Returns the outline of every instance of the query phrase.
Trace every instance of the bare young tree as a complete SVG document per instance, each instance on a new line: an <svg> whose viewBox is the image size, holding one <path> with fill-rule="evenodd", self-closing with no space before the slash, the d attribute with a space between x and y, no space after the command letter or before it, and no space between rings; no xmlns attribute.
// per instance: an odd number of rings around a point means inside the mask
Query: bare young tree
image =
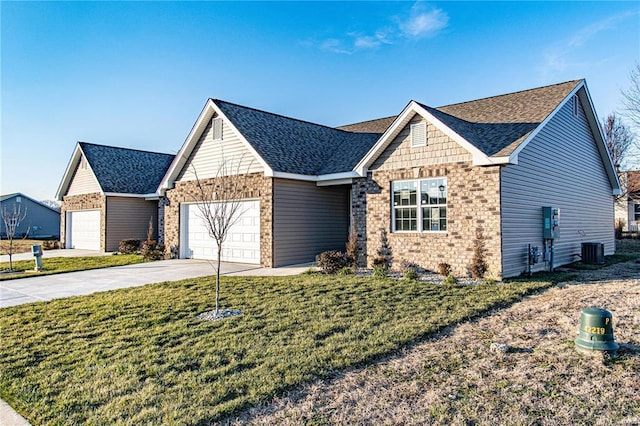
<svg viewBox="0 0 640 426"><path fill-rule="evenodd" d="M630 73L630 77L631 83L629 88L622 92L622 102L624 106L624 114L628 120L634 124L640 130L640 63L637 63Z"/></svg>
<svg viewBox="0 0 640 426"><path fill-rule="evenodd" d="M228 160L222 155L213 179L204 180L199 178L196 169L192 165L192 170L195 178L196 188L196 193L192 198L197 203L198 215L202 220L210 237L214 240L217 250L214 268L216 273L215 292L215 307L214 318L220 318L219 298L220 294L220 269L223 246L231 228L238 222L244 212L242 201L245 196L245 191L247 187L248 172L250 165L244 171L242 157L235 161Z"/></svg>
<svg viewBox="0 0 640 426"><path fill-rule="evenodd" d="M603 121L603 128L606 144L617 172L624 170L628 156L636 146L636 142L633 134L616 113L610 113Z"/></svg>
<svg viewBox="0 0 640 426"><path fill-rule="evenodd" d="M14 204L12 209L7 209L7 206L3 207L1 213L5 231L9 242L8 255L9 253L9 270L13 272L12 260L12 256L14 253L13 241L15 238L20 225L23 222L27 215L27 207L23 211L22 205Z"/></svg>

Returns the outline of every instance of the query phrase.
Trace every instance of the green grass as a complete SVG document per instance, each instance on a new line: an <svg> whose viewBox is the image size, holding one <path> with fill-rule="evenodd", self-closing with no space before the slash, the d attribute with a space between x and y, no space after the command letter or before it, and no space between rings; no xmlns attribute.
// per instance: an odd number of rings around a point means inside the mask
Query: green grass
<svg viewBox="0 0 640 426"><path fill-rule="evenodd" d="M351 366L366 365L422 339L443 328L482 314L493 308L513 303L524 295L551 286L553 282L544 280L477 286L423 284L415 281L343 276L300 275L295 277L225 277L222 282L222 306L243 309L243 315L215 322L198 321L194 316L211 308L214 298L211 277L160 284L0 309L2 341L0 348L0 396L34 424L207 424L269 399L290 388Z"/></svg>
<svg viewBox="0 0 640 426"><path fill-rule="evenodd" d="M0 280L16 279L44 275L56 274L77 271L127 265L145 262L141 255L109 255L108 256L68 257L43 258L43 264L44 270L34 272L35 260L29 260L13 261L13 269L19 273L6 273L0 274ZM0 270L7 270L9 267L9 262L2 262L0 265Z"/></svg>

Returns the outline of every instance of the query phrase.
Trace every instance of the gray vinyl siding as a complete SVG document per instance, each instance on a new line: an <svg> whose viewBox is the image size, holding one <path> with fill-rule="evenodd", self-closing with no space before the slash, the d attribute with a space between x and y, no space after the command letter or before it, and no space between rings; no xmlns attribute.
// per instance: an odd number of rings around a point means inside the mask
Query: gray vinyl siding
<svg viewBox="0 0 640 426"><path fill-rule="evenodd" d="M349 220L349 197L350 185L340 186L318 187L314 182L309 182L280 179L274 179L273 206L273 241L274 267L310 262L314 261L316 255L323 251L330 250L345 251L345 244L348 238Z"/></svg>
<svg viewBox="0 0 640 426"><path fill-rule="evenodd" d="M263 168L253 155L229 125L227 121L223 119L223 131L222 140L214 140L211 122L206 127L180 174L177 181L186 181L195 180L194 167L199 179L212 178L230 174L262 172ZM221 159L225 160L226 166L221 174Z"/></svg>
<svg viewBox="0 0 640 426"><path fill-rule="evenodd" d="M101 189L95 177L91 171L88 164L85 160L86 167L82 168L83 160L81 159L77 166L66 194L63 195L75 195L99 192L101 192Z"/></svg>
<svg viewBox="0 0 640 426"><path fill-rule="evenodd" d="M554 267L580 259L575 255L581 252L581 242L602 242L605 246L605 254L612 254L614 250L614 204L611 185L604 170L603 162L588 124L582 106L577 117L572 114L571 102L567 102L561 109L519 154L517 165L505 166L501 173L503 277L517 276L526 269L527 243L543 248L542 231L542 206L548 206L560 208L560 237L555 240ZM535 269L541 269L546 266L542 263Z"/></svg>
<svg viewBox="0 0 640 426"><path fill-rule="evenodd" d="M143 198L123 197L107 197L106 232L106 251L112 251L117 250L120 242L125 239L133 239L146 240L147 236L147 231L150 218L153 218L154 236L155 240L157 237L157 229L158 205L157 201L148 201Z"/></svg>
<svg viewBox="0 0 640 426"><path fill-rule="evenodd" d="M16 231L16 236L20 237L27 232L30 238L48 238L52 237L59 238L60 234L60 213L46 207L23 196L18 196L22 198L19 204L16 197L12 197L5 200L0 204L0 211L5 209L9 212L13 211L14 205L20 206L24 215L26 208L26 215ZM0 234L4 239L6 232L3 221L0 219Z"/></svg>

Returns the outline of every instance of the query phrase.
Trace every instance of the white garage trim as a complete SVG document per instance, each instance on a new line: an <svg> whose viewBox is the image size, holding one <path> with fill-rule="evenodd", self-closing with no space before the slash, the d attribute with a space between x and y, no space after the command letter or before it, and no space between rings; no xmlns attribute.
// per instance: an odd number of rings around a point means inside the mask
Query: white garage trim
<svg viewBox="0 0 640 426"><path fill-rule="evenodd" d="M100 210L80 210L78 211L70 211L66 212L65 237L65 247L69 248L93 250L100 250L100 246L101 214Z"/></svg>
<svg viewBox="0 0 640 426"><path fill-rule="evenodd" d="M260 215L259 200L241 200L240 205L240 216L236 223L230 228L226 239L223 244L221 260L227 262L260 264ZM180 258L189 258L213 260L217 259L217 247L214 239L210 237L201 215L199 205L195 203L182 203L180 209Z"/></svg>

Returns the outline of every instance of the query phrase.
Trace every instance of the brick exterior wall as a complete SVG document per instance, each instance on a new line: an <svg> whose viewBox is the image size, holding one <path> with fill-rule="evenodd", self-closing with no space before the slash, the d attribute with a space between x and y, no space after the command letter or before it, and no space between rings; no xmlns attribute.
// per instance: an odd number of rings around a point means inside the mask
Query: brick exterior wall
<svg viewBox="0 0 640 426"><path fill-rule="evenodd" d="M262 173L247 174L243 190L240 198L260 199L260 250L261 266L268 267L273 267L273 227L272 223L273 213L273 179L264 177ZM167 191L165 195L166 201L162 202L164 213L164 233L163 237L167 254L174 257L179 256L180 234L180 204L185 203L193 203L198 197L196 181L175 182L175 188ZM202 185L211 185L224 188L226 177L218 178L201 179Z"/></svg>
<svg viewBox="0 0 640 426"><path fill-rule="evenodd" d="M106 197L98 193L90 193L86 194L64 196L61 205L61 221L60 219L61 233L61 247L65 247L66 241L66 214L68 211L87 210L100 209L100 250L105 252L106 240Z"/></svg>
<svg viewBox="0 0 640 426"><path fill-rule="evenodd" d="M482 234L486 251L485 258L489 268L487 276L501 278L502 267L501 250L500 167L473 167L471 154L427 121L427 146L411 147L410 124L425 122L424 118L416 114L372 164L368 177L355 180L352 186L352 204L359 244L359 264L370 266L380 244L380 228L387 230L389 242L393 250L396 266L403 260L414 262L427 269L437 271L438 263L445 262L451 265L453 273L458 276L468 276L474 253L474 243L477 231ZM391 187L392 181L447 177L447 232L392 232L392 201Z"/></svg>
<svg viewBox="0 0 640 426"><path fill-rule="evenodd" d="M358 179L353 185L352 203L359 245L359 264L370 266L380 244L380 228L386 229L396 265L403 260L414 262L428 270L437 271L437 265L442 262L450 263L454 276L469 276L473 257L476 232L482 232L486 251L485 258L488 265L488 277L501 278L500 175L499 167L473 167L469 162L444 166L375 171L367 178ZM446 177L448 186L447 215L447 232L414 232L392 233L392 222L391 181L426 178Z"/></svg>

